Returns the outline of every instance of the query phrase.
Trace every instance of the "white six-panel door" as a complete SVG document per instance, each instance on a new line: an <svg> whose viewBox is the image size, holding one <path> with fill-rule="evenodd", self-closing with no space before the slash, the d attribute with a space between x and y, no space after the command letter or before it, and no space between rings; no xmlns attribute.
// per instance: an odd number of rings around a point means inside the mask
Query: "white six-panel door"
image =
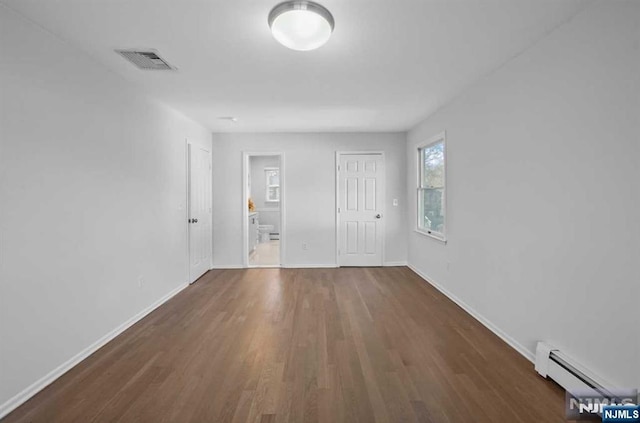
<svg viewBox="0 0 640 423"><path fill-rule="evenodd" d="M338 153L338 160L338 261L340 266L381 266L383 262L383 251L384 229L383 223L384 189L384 159L382 154L358 154Z"/></svg>
<svg viewBox="0 0 640 423"><path fill-rule="evenodd" d="M211 262L212 243L211 200L212 195L211 178L211 157L210 152L203 148L192 144L188 144L189 172L189 182L188 186L189 192L188 218L189 236L189 282L192 283L209 270Z"/></svg>

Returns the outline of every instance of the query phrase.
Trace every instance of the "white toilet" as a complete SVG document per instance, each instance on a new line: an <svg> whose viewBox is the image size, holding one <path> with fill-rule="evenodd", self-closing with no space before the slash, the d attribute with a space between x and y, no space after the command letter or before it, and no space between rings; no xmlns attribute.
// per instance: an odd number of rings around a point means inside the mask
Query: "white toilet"
<svg viewBox="0 0 640 423"><path fill-rule="evenodd" d="M274 225L260 225L259 224L258 229L260 240L261 243L265 243L270 241L270 234L273 230L274 229Z"/></svg>

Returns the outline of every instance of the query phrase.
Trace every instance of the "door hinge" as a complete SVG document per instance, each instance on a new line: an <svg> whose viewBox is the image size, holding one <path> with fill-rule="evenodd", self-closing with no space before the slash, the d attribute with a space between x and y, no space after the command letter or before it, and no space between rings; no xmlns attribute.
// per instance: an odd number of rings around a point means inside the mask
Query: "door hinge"
<svg viewBox="0 0 640 423"><path fill-rule="evenodd" d="M338 213L341 213L341 208L338 208Z"/></svg>
<svg viewBox="0 0 640 423"><path fill-rule="evenodd" d="M341 167L339 164L338 166L338 171L342 170L341 169Z"/></svg>

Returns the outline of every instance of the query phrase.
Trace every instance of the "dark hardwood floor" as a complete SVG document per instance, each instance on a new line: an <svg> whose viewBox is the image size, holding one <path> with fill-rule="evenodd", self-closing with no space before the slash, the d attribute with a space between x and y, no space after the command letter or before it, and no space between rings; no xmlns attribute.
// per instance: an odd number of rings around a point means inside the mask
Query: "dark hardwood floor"
<svg viewBox="0 0 640 423"><path fill-rule="evenodd" d="M527 360L407 268L335 269L261 269L212 271L57 380L1 422L405 422L564 422L564 394L560 387L539 377Z"/></svg>

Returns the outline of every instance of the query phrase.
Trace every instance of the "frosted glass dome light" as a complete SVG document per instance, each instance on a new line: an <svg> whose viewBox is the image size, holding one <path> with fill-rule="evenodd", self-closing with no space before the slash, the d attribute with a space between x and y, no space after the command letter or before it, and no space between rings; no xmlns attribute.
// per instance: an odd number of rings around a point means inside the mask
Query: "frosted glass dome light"
<svg viewBox="0 0 640 423"><path fill-rule="evenodd" d="M325 44L330 37L335 25L333 17L329 11L321 5L311 1L297 0L283 2L274 7L269 14L268 22L274 37L278 42L291 49L301 51L307 51L316 49Z"/></svg>

